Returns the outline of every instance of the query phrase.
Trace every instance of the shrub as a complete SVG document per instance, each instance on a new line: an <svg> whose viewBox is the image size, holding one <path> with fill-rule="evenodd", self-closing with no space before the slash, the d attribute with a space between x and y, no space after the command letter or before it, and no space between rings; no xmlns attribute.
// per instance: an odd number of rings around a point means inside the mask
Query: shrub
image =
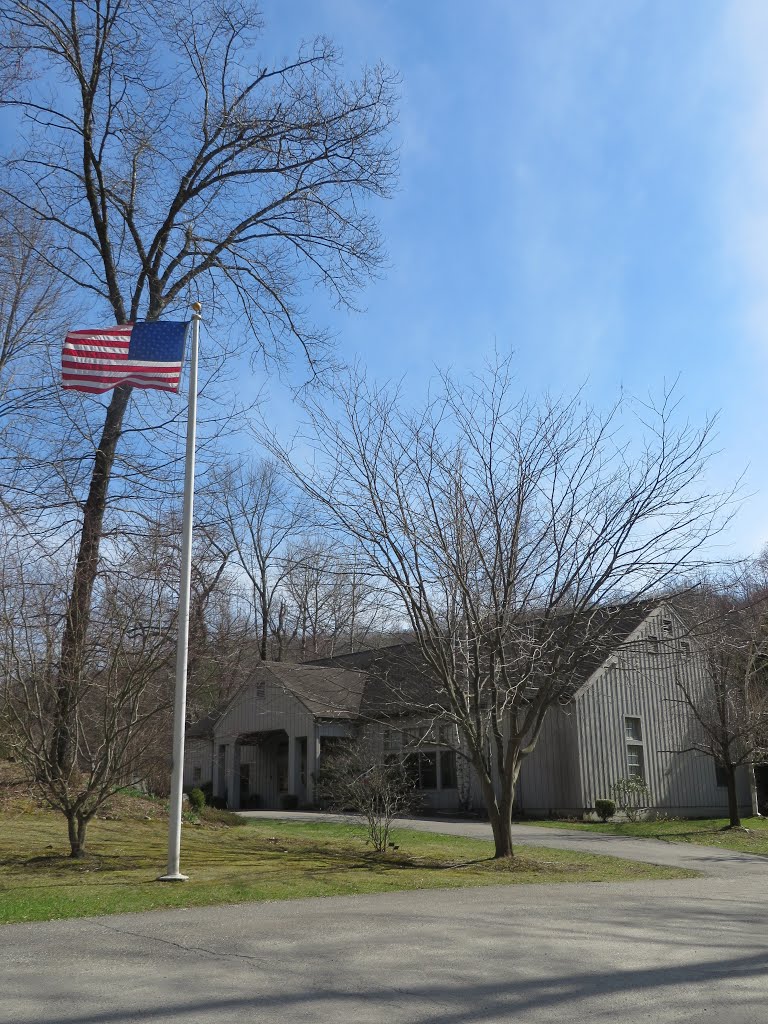
<svg viewBox="0 0 768 1024"><path fill-rule="evenodd" d="M609 818L613 817L616 812L616 804L614 800L608 799L597 799L595 802L595 811L602 822L606 822Z"/></svg>
<svg viewBox="0 0 768 1024"><path fill-rule="evenodd" d="M318 780L318 795L322 805L337 811L352 811L364 824L368 840L377 853L386 853L391 846L390 837L393 819L412 809L414 785L404 762L397 758L383 759L370 749L367 743L357 741L339 746L325 759Z"/></svg>
<svg viewBox="0 0 768 1024"><path fill-rule="evenodd" d="M280 806L282 810L296 810L298 807L298 798L297 794L287 793L280 796Z"/></svg>
<svg viewBox="0 0 768 1024"><path fill-rule="evenodd" d="M189 798L191 809L198 813L201 812L206 805L205 793L199 788L193 788L189 794Z"/></svg>
<svg viewBox="0 0 768 1024"><path fill-rule="evenodd" d="M637 821L639 814L647 808L650 802L650 791L646 782L637 776L617 780L611 788L613 796L619 809L631 823Z"/></svg>
<svg viewBox="0 0 768 1024"><path fill-rule="evenodd" d="M200 812L200 821L206 824L216 825L237 826L248 825L248 820L233 812L209 806L207 806Z"/></svg>

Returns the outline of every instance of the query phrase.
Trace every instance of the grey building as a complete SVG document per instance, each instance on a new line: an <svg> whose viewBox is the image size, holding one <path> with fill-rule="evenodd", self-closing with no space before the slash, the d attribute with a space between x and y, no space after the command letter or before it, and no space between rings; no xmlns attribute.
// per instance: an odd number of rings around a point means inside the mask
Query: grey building
<svg viewBox="0 0 768 1024"><path fill-rule="evenodd" d="M398 752L406 758L425 807L437 812L483 807L475 774L462 754L460 739L434 715L427 721L412 712L427 705L430 686L413 645L400 645L345 655L314 664L263 663L255 669L252 679L216 714L188 729L185 763L185 786L211 784L214 794L234 808L313 805L318 767L325 751L341 738L362 735L384 755ZM650 810L672 816L721 816L727 813L727 791L713 759L690 749L696 726L690 711L681 701L677 680L684 677L691 686L706 686L702 663L681 619L669 603L628 605L611 630L611 646L582 666L565 705L550 710L536 748L523 762L516 792L517 810L532 815L580 815L592 809L597 798L610 796L614 781L632 776L643 777L650 790ZM750 787L746 769L739 777L739 801L746 813L752 808ZM768 801L768 781L761 772L758 800Z"/></svg>

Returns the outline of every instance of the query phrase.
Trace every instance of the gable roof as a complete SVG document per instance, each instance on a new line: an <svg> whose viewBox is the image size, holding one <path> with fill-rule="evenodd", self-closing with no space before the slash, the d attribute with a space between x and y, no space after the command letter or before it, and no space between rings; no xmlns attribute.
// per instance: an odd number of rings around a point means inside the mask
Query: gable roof
<svg viewBox="0 0 768 1024"><path fill-rule="evenodd" d="M424 658L416 642L412 641L378 649L368 650L319 660L313 664L326 666L355 667L368 673L360 709L362 714L372 717L403 712L411 705L438 711L441 704L441 684ZM567 678L567 699L573 697L618 648L627 642L647 618L666 602L655 598L617 605L596 607L572 618L566 614L562 616L562 640L571 649L560 669ZM555 643L558 635L557 621L550 620L548 628ZM531 619L534 630L536 620Z"/></svg>
<svg viewBox="0 0 768 1024"><path fill-rule="evenodd" d="M294 664L278 662L262 663L260 669L298 699L317 718L346 719L359 718L366 680L366 673L335 665Z"/></svg>
<svg viewBox="0 0 768 1024"><path fill-rule="evenodd" d="M337 720L367 719L372 720L403 715L415 708L439 713L441 706L441 686L414 640L318 660L309 663L259 662L250 681L221 707L187 729L188 737L211 736L216 723L230 704L263 673L301 702L315 718ZM577 695L617 648L626 643L651 614L668 602L658 599L595 608L586 612L581 619L585 635L597 638L586 646L579 644L579 619L564 621L563 630L570 628L576 635L573 645L573 664L564 663L563 671L568 674L567 700Z"/></svg>

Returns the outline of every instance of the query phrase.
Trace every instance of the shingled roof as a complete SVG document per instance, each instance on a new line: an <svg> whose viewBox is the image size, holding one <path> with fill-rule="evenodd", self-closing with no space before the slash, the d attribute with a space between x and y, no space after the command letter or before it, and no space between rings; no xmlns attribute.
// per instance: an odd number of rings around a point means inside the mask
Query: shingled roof
<svg viewBox="0 0 768 1024"><path fill-rule="evenodd" d="M263 664L257 671L262 671L285 689L297 697L314 716L319 718L348 719L360 717L362 702L367 679L365 672L333 664L326 665L278 663L272 662Z"/></svg>
<svg viewBox="0 0 768 1024"><path fill-rule="evenodd" d="M412 708L429 709L439 714L441 702L441 686L415 642L402 643L325 658L309 663L261 662L254 668L254 675L246 686L253 682L259 673L263 673L296 697L316 718L343 720L363 719L374 720L405 714ZM562 670L568 674L567 693L572 697L614 651L621 646L652 612L662 604L659 599L594 609L582 615L581 622L563 617L563 633L570 629L574 655L570 667L567 660ZM223 711L224 706L187 729L187 736L210 736ZM595 638L586 650L580 648L579 631L582 626L585 633Z"/></svg>

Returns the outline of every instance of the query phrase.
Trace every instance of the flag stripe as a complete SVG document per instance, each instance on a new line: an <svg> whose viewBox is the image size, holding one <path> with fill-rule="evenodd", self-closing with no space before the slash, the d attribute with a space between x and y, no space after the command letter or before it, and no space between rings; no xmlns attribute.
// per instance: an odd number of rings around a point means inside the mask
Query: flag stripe
<svg viewBox="0 0 768 1024"><path fill-rule="evenodd" d="M157 369L163 371L179 373L180 368L165 362L151 362L122 360L119 367L119 372L131 371L135 372L145 369L149 371ZM102 368L109 369L116 366L114 361L102 359L77 359L68 357L62 359L62 366L73 369L82 368L98 369Z"/></svg>
<svg viewBox="0 0 768 1024"><path fill-rule="evenodd" d="M133 328L132 326L119 327L107 328L83 329L68 332L68 337L75 339L86 337L101 337L105 336L121 338L130 338Z"/></svg>
<svg viewBox="0 0 768 1024"><path fill-rule="evenodd" d="M65 382L61 385L64 389L75 390L79 392L98 394L103 394L111 390L118 385L113 382L107 383L102 385L96 384L92 385L86 382L70 383ZM134 379L128 378L117 383L125 383L137 388L159 390L173 393L177 393L178 389L178 385L174 386L143 380L139 378Z"/></svg>

